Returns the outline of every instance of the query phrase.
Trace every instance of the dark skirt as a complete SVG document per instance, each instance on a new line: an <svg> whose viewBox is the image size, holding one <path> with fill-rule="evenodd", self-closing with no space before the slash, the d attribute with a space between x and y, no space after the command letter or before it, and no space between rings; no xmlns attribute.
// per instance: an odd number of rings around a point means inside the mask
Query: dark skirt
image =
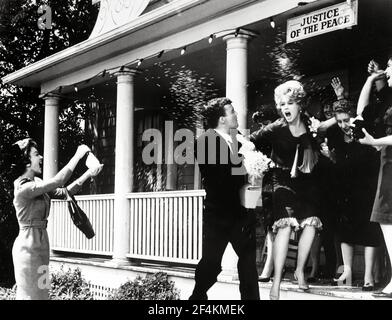
<svg viewBox="0 0 392 320"><path fill-rule="evenodd" d="M320 217L320 194L318 184L312 174L304 174L300 173L297 178L291 178L290 171L277 168L275 168L272 175L273 193L272 200L273 204L272 219L274 222L281 219L288 218L295 218L298 220L303 220L312 217Z"/></svg>
<svg viewBox="0 0 392 320"><path fill-rule="evenodd" d="M370 247L377 247L381 245L382 237L381 229L378 223L372 222L361 221L357 222L356 221L344 220L344 217L339 220L338 226L338 235L339 241L353 245L360 245Z"/></svg>
<svg viewBox="0 0 392 320"><path fill-rule="evenodd" d="M273 199L272 201L273 193L273 186L272 171L269 171L265 173L265 174L262 181L262 199L261 218L262 224L264 228L265 232L272 231L272 226L274 222L273 217Z"/></svg>

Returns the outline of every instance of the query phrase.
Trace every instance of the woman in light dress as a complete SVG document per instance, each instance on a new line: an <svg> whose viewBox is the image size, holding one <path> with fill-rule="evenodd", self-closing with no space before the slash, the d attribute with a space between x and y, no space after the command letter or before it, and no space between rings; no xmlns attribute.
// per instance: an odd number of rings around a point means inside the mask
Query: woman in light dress
<svg viewBox="0 0 392 320"><path fill-rule="evenodd" d="M12 252L17 290L15 299L22 300L47 300L49 296L48 270L49 260L49 242L46 228L50 207L50 198L66 198L66 190L62 187L69 179L77 164L91 150L85 145L81 145L66 166L53 177L44 181L39 178L42 173L43 158L39 153L37 144L30 137L16 142L13 147L14 163L13 172L17 178L14 182L14 198L13 203L15 208L20 230L13 246ZM66 188L70 194L75 194L86 180L100 172L101 167L89 170Z"/></svg>

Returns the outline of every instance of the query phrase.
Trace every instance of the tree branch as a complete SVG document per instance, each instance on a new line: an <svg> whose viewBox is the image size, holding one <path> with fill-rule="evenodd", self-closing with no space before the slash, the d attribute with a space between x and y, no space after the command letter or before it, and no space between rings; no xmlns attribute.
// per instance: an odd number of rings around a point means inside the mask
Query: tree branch
<svg viewBox="0 0 392 320"><path fill-rule="evenodd" d="M30 124L25 121L24 121L19 118L13 116L5 111L1 109L0 110L0 119L2 119L7 122L7 123L12 124L20 128L22 128L28 131L31 131L33 128Z"/></svg>

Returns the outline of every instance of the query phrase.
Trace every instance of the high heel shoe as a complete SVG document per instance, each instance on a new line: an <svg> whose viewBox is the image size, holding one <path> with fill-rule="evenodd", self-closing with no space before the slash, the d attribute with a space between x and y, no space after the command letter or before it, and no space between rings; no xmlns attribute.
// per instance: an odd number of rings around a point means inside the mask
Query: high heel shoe
<svg viewBox="0 0 392 320"><path fill-rule="evenodd" d="M299 284L298 277L295 271L294 274L294 279L298 282L298 286L300 290L307 291L310 289L308 285L306 284L304 285L305 284L300 285L302 284Z"/></svg>
<svg viewBox="0 0 392 320"><path fill-rule="evenodd" d="M375 288L373 287L375 286L370 283L366 283L362 288L362 291L367 292L374 291Z"/></svg>
<svg viewBox="0 0 392 320"><path fill-rule="evenodd" d="M271 276L267 277L263 277L259 276L258 281L261 282L267 283L268 282L272 281L274 277L273 276L274 271L272 271L271 274ZM286 273L286 269L284 268L282 272L282 274L281 278L284 279Z"/></svg>
<svg viewBox="0 0 392 320"><path fill-rule="evenodd" d="M333 281L333 285L336 286L343 285L347 286L351 286L352 283L351 276L348 276L343 279L342 280L340 276L338 279L335 279L334 277Z"/></svg>
<svg viewBox="0 0 392 320"><path fill-rule="evenodd" d="M272 277L264 277L266 278L262 277L260 277L259 276L258 281L261 282L265 283L270 282L271 278Z"/></svg>
<svg viewBox="0 0 392 320"><path fill-rule="evenodd" d="M349 285L347 279L342 280L334 279L333 279L331 283L331 286L347 286Z"/></svg>

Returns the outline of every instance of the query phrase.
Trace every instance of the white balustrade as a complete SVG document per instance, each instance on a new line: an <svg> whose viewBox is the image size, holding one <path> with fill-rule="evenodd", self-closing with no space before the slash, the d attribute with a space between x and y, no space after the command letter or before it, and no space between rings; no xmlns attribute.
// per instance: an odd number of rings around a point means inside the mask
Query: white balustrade
<svg viewBox="0 0 392 320"><path fill-rule="evenodd" d="M130 251L127 257L159 262L173 262L191 264L197 264L201 257L202 251L202 218L204 190L192 190L188 191L177 191L142 193L131 193L126 196L130 202ZM113 255L114 215L114 194L108 195L99 195L77 196L76 199L79 205L89 218L95 231L95 237L89 240L74 226L69 214L66 201L58 200L52 200L51 216L53 228L50 241L52 250L56 251L102 255Z"/></svg>
<svg viewBox="0 0 392 320"><path fill-rule="evenodd" d="M175 191L148 193L134 193L126 195L130 202L130 252L127 256L130 258L137 258L147 260L167 262L175 262L191 264L197 264L202 255L202 222L203 200L205 194L205 190L196 190L192 191Z"/></svg>
<svg viewBox="0 0 392 320"><path fill-rule="evenodd" d="M55 251L61 251L102 255L112 255L113 251L113 235L114 195L99 195L77 196L75 197L81 209L85 212L89 219L95 232L95 237L89 240L85 236L72 222L68 209L66 200L52 200L51 205L51 216L53 228L50 241L51 249Z"/></svg>

